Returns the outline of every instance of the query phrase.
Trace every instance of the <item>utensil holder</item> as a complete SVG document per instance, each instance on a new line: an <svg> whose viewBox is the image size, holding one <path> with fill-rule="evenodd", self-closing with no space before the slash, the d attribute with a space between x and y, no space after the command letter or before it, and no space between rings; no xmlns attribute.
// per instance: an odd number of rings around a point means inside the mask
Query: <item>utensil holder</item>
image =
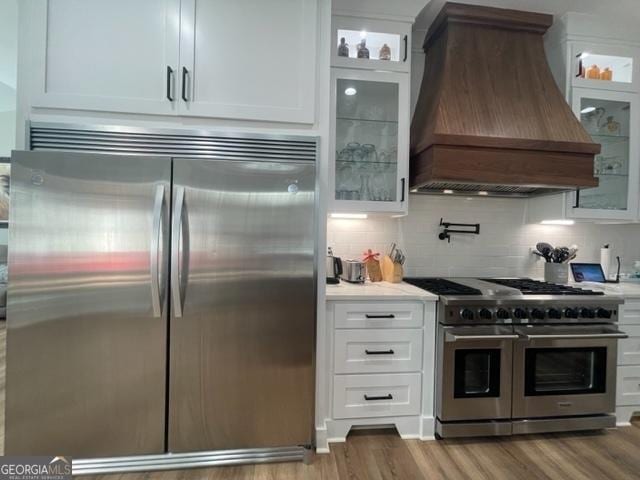
<svg viewBox="0 0 640 480"><path fill-rule="evenodd" d="M545 263L544 268L544 281L552 283L564 284L568 283L569 272L569 266L565 263Z"/></svg>
<svg viewBox="0 0 640 480"><path fill-rule="evenodd" d="M391 258L386 254L381 261L381 265L383 280L387 282L394 283L398 283L402 282L403 278L403 266L397 263L394 263Z"/></svg>

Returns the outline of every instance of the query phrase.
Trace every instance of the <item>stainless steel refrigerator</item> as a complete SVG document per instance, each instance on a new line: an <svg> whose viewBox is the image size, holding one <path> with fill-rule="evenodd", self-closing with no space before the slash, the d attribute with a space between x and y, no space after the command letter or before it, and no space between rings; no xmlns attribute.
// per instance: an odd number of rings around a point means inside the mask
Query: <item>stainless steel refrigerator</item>
<svg viewBox="0 0 640 480"><path fill-rule="evenodd" d="M6 454L63 455L85 458L296 446L312 444L314 390L315 292L315 165L313 161L282 161L271 155L225 159L33 151L13 153L9 255L6 426Z"/></svg>

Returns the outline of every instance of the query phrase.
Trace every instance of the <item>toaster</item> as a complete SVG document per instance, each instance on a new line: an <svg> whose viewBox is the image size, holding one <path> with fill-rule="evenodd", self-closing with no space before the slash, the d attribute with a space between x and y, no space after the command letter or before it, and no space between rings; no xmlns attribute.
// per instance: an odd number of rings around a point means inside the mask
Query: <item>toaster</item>
<svg viewBox="0 0 640 480"><path fill-rule="evenodd" d="M364 283L366 278L366 267L364 262L357 260L342 260L342 267L341 278L345 281L353 283Z"/></svg>

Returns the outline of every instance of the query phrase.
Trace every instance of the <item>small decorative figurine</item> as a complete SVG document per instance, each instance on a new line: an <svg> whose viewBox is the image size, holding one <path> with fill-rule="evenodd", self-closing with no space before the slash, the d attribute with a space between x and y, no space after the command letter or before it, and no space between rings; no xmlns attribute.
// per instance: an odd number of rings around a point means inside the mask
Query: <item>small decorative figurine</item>
<svg viewBox="0 0 640 480"><path fill-rule="evenodd" d="M361 58L368 59L370 58L369 50L366 46L366 39L363 38L359 44L358 43L357 58Z"/></svg>
<svg viewBox="0 0 640 480"><path fill-rule="evenodd" d="M389 46L385 43L384 43L379 52L379 59L382 60L391 60L391 50Z"/></svg>
<svg viewBox="0 0 640 480"><path fill-rule="evenodd" d="M349 57L349 48L347 43L345 37L340 38L340 45L339 43L337 54L342 57Z"/></svg>

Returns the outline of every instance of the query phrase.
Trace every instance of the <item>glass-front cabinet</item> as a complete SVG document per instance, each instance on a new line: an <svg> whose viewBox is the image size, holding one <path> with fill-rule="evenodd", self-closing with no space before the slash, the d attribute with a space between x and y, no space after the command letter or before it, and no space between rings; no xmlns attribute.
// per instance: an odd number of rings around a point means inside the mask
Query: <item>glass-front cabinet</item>
<svg viewBox="0 0 640 480"><path fill-rule="evenodd" d="M599 180L598 187L579 190L568 197L573 218L632 219L638 216L638 192L640 185L640 178L638 142L638 118L636 94L595 89L573 88L573 108L587 132L591 135L593 141L601 145L601 152L594 158L594 174Z"/></svg>
<svg viewBox="0 0 640 480"><path fill-rule="evenodd" d="M409 72L411 63L411 24L407 23L385 20L348 16L334 15L332 19L332 66L337 67L372 69Z"/></svg>
<svg viewBox="0 0 640 480"><path fill-rule="evenodd" d="M332 73L332 130L331 134L333 194L331 212L369 212L406 213L406 203L408 184L409 130L409 79L407 74L333 68Z"/></svg>
<svg viewBox="0 0 640 480"><path fill-rule="evenodd" d="M638 53L637 49L621 46L603 45L579 42L573 44L571 49L572 55L571 84L576 87L614 90L619 91L637 91L637 79L638 65L634 58Z"/></svg>

